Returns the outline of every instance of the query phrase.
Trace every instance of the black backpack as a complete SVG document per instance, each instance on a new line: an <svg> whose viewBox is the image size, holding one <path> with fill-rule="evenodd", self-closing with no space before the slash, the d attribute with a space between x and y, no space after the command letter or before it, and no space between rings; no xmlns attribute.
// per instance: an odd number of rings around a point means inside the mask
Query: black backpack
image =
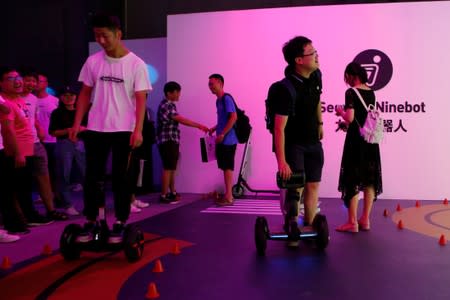
<svg viewBox="0 0 450 300"><path fill-rule="evenodd" d="M285 86L288 90L291 96L291 104L290 115L294 116L295 114L296 90L292 83L289 79L285 77L281 80L275 83L273 83L269 89L268 96L265 102L265 106L266 110L265 114L266 130L267 128L272 135L274 130L275 114L274 103L275 99L270 95L273 88L276 84L280 83Z"/></svg>
<svg viewBox="0 0 450 300"><path fill-rule="evenodd" d="M295 116L295 107L297 95L296 90L292 82L286 77L281 80L277 82L273 83L269 89L268 96L265 102L266 111L265 116L266 127L272 135L273 134L275 118L275 111L274 107L276 99L274 99L271 96L274 86L281 83L283 85L287 88L291 97L291 102L289 116ZM311 78L317 78L319 82L319 89L322 90L321 81L321 73L320 69L318 69L311 74ZM299 78L298 80L302 81Z"/></svg>
<svg viewBox="0 0 450 300"><path fill-rule="evenodd" d="M239 109L234 99L230 94L226 93L225 92L224 96L227 95L232 99L235 106L237 115L237 119L234 125L235 132L239 143L245 143L248 141L250 134L252 128L250 124L249 118L245 113L243 110Z"/></svg>

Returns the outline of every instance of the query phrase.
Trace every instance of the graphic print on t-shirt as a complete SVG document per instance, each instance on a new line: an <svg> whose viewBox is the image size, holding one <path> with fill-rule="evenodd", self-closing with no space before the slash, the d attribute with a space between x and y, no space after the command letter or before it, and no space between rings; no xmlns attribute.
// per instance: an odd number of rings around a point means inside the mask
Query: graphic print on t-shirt
<svg viewBox="0 0 450 300"><path fill-rule="evenodd" d="M99 78L103 81L108 81L113 82L120 83L124 82L124 80L120 78L118 78L111 76L102 76Z"/></svg>

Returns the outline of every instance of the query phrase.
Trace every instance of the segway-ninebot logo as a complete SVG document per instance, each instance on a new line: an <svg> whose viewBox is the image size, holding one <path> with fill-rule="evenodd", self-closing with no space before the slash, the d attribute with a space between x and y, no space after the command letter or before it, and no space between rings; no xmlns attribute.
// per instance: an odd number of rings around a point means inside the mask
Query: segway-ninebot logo
<svg viewBox="0 0 450 300"><path fill-rule="evenodd" d="M392 77L393 73L393 67L392 63L390 59L386 54L379 50L373 49L369 49L360 53L355 57L354 61L358 63L365 68L368 76L368 80L367 85L373 90L378 90L386 86L389 82Z"/></svg>

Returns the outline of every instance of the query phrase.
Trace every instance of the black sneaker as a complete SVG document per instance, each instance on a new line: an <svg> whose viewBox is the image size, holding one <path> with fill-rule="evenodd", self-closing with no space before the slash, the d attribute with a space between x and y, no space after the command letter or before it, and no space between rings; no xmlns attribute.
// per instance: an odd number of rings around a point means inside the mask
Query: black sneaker
<svg viewBox="0 0 450 300"><path fill-rule="evenodd" d="M113 226L113 228L111 232L109 237L108 242L112 244L117 244L122 242L123 240L123 236L125 225L121 222L116 222Z"/></svg>
<svg viewBox="0 0 450 300"><path fill-rule="evenodd" d="M159 202L162 203L168 204L172 203L172 200L166 195L167 196L160 195Z"/></svg>
<svg viewBox="0 0 450 300"><path fill-rule="evenodd" d="M172 192L174 193L168 193L166 196L166 198L168 198L173 202L177 202L181 200L181 196L176 192Z"/></svg>
<svg viewBox="0 0 450 300"><path fill-rule="evenodd" d="M87 243L93 240L94 232L95 229L97 225L96 222L91 222L89 221L84 224L83 229L80 233L77 238L77 242L82 243Z"/></svg>
<svg viewBox="0 0 450 300"><path fill-rule="evenodd" d="M159 196L159 202L169 204L174 204L178 203L178 201L174 196L170 196L170 194L165 195L167 196Z"/></svg>
<svg viewBox="0 0 450 300"><path fill-rule="evenodd" d="M5 230L6 230L11 234L26 234L30 233L30 231L25 223L16 223L9 226L5 226Z"/></svg>
<svg viewBox="0 0 450 300"><path fill-rule="evenodd" d="M68 217L65 213L54 210L53 211L49 211L47 214L47 218L48 218L55 221L63 221L68 220Z"/></svg>
<svg viewBox="0 0 450 300"><path fill-rule="evenodd" d="M30 226L36 226L47 225L53 223L54 221L47 217L41 215L37 213L36 213L29 218L27 218L27 225Z"/></svg>

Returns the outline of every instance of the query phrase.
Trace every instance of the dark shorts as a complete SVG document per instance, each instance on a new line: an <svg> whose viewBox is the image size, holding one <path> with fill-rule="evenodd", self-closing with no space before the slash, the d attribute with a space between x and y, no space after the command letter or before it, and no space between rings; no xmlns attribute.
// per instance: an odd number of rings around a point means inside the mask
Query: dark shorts
<svg viewBox="0 0 450 300"><path fill-rule="evenodd" d="M305 178L306 182L321 182L322 169L324 164L324 155L322 145L319 141L317 144L307 145L286 145L286 149L285 152L286 156L286 160L290 167L293 172L298 172L304 170L305 174Z"/></svg>
<svg viewBox="0 0 450 300"><path fill-rule="evenodd" d="M216 147L216 156L217 160L218 168L222 170L234 170L234 161L236 149L236 143L235 145L231 145L217 144Z"/></svg>
<svg viewBox="0 0 450 300"><path fill-rule="evenodd" d="M179 144L173 141L168 141L166 142L162 142L164 143L158 145L158 147L162 162L164 171L165 170L176 170L177 168L177 164L179 157Z"/></svg>

